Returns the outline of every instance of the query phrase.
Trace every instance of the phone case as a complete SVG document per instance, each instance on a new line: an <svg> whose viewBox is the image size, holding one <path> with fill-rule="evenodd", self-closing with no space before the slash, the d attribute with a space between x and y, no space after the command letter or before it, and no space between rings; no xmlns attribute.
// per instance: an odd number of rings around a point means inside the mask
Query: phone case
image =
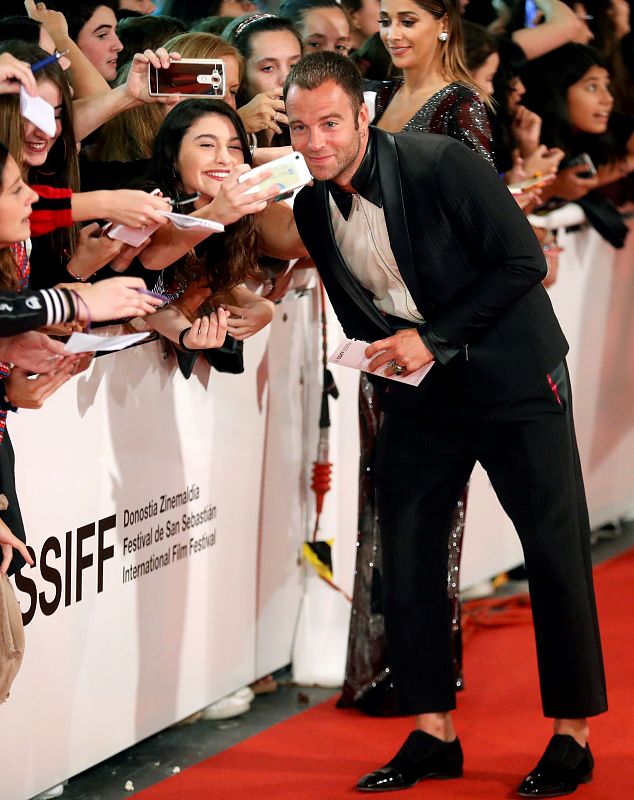
<svg viewBox="0 0 634 800"><path fill-rule="evenodd" d="M597 172L596 168L590 157L587 153L582 153L566 162L563 166L565 168L576 168L581 167L585 168L583 171L575 173L582 178L589 178L595 176Z"/></svg>
<svg viewBox="0 0 634 800"><path fill-rule="evenodd" d="M252 194L263 190L268 191L270 188L272 196L282 195L304 186L313 179L303 157L300 153L295 152L255 168L239 177L237 182L242 182L255 175L272 171L272 175L248 190L245 194Z"/></svg>
<svg viewBox="0 0 634 800"><path fill-rule="evenodd" d="M225 66L223 61L219 59L181 59L177 61L172 61L168 69L158 69L148 64L148 89L151 96L168 96L176 94L182 94L190 97L217 98L222 99L226 93Z"/></svg>

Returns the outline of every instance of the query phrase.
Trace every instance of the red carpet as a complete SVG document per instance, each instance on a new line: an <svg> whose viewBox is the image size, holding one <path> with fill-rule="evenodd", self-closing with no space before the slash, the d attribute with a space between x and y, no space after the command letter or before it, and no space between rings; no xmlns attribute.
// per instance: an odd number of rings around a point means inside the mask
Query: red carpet
<svg viewBox="0 0 634 800"><path fill-rule="evenodd" d="M390 759L412 726L408 719L371 719L355 711L334 709L334 701L328 701L135 795L143 800L251 800L334 800L366 797L352 788L359 777ZM515 784L534 764L551 734L551 722L541 718L531 626L520 624L479 628L467 641L465 657L466 690L461 694L455 719L466 756L464 779L448 781L425 781L410 790L388 796L440 800L490 800L513 797ZM634 580L634 551L597 567L595 575L607 671L610 711L593 721L591 741L597 765L593 782L574 793L579 800L631 800L634 796L634 703L632 599Z"/></svg>

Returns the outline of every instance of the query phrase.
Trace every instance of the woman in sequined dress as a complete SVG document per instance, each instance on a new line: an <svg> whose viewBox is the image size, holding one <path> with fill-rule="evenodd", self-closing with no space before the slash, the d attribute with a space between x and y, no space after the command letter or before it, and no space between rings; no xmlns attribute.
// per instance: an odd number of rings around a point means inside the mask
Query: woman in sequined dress
<svg viewBox="0 0 634 800"><path fill-rule="evenodd" d="M380 11L381 36L395 67L402 71L402 79L377 83L374 124L390 132L404 131L443 134L461 141L493 165L490 128L486 110L463 62L460 14L456 0L381 0ZM367 378L361 373L359 405L361 446L359 500L359 530L352 612L346 672L340 706L354 705L371 714L390 715L399 713L389 669L389 657L386 651L381 603L380 534L376 511L373 467L376 439L381 420L378 398ZM462 660L460 627L459 566L466 505L466 489L449 523L448 584L448 601L451 605L456 685L462 687Z"/></svg>

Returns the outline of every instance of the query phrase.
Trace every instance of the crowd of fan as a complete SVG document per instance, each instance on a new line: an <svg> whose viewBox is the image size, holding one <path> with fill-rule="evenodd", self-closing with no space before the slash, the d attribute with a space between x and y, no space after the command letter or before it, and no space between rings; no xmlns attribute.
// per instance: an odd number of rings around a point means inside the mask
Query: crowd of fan
<svg viewBox="0 0 634 800"><path fill-rule="evenodd" d="M486 148L497 170L533 223L549 261L548 283L555 280L558 248L552 233L539 226L539 215L572 201L582 206L587 218L614 247L622 247L628 232L621 213L634 198L634 49L627 0L539 0L507 4L506 0L282 0L280 9L246 0L165 0L159 9L149 0L54 0L47 4L4 0L0 29L0 295L0 430L5 454L10 445L4 426L8 410L40 407L46 398L90 363L90 356L67 356L62 338L96 323L118 321L136 330L152 329L169 341L186 376L199 350L219 369L239 371L241 343L271 322L275 304L293 280L293 266L308 263L294 224L291 203L272 201L255 179L237 180L251 168L290 152L291 139L283 99L284 80L303 53L332 49L353 59L367 82L369 97L404 79L413 91L435 49L445 46L457 65L465 65L463 82L478 93L489 139ZM226 81L224 101L150 95L147 70L162 70L179 58L222 59ZM15 545L12 572L30 558L5 527L25 538L18 509L8 509L0 532L6 572ZM21 114L19 89L54 106L56 129L51 136ZM224 225L225 233L175 227L163 214L171 210ZM107 235L118 225L148 234L138 246ZM442 36L425 40L425 18L448 21ZM3 493L13 495L11 457L0 471ZM51 54L59 56L34 73L29 67ZM421 61L403 60L407 49Z"/></svg>

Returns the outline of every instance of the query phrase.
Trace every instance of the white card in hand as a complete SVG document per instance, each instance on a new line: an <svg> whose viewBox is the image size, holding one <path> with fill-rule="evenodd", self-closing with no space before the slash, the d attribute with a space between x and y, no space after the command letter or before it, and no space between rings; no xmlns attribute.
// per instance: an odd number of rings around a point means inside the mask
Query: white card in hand
<svg viewBox="0 0 634 800"><path fill-rule="evenodd" d="M69 338L64 347L65 352L72 354L86 353L91 352L107 352L120 350L137 343L150 336L149 332L138 333L113 336L102 336L75 332Z"/></svg>
<svg viewBox="0 0 634 800"><path fill-rule="evenodd" d="M327 361L331 363L369 372L368 367L370 362L375 356L370 359L366 357L365 353L368 343L363 341L344 338ZM370 373L389 379L415 386L419 385L431 369L435 361L405 376L398 376L385 373L387 365Z"/></svg>
<svg viewBox="0 0 634 800"><path fill-rule="evenodd" d="M217 232L223 232L225 229L223 224L214 221L179 213L163 211L159 211L161 215L167 217L177 229L188 230L211 230Z"/></svg>
<svg viewBox="0 0 634 800"><path fill-rule="evenodd" d="M51 138L55 136L56 130L55 114L53 106L38 96L32 98L21 86L20 91L20 112L22 116Z"/></svg>

